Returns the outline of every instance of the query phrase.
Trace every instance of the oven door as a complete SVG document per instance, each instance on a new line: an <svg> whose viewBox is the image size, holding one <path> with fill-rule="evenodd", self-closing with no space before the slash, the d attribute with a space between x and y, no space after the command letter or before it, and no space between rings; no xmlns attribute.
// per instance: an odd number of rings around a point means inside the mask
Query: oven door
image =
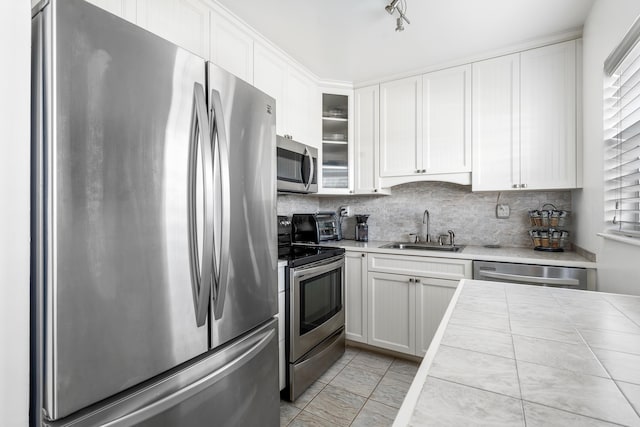
<svg viewBox="0 0 640 427"><path fill-rule="evenodd" d="M277 136L277 190L283 192L314 193L318 192L317 177L317 173L318 167L317 162L317 149L289 139Z"/></svg>
<svg viewBox="0 0 640 427"><path fill-rule="evenodd" d="M337 330L344 325L344 255L292 269L290 275L290 337L290 362L296 361Z"/></svg>

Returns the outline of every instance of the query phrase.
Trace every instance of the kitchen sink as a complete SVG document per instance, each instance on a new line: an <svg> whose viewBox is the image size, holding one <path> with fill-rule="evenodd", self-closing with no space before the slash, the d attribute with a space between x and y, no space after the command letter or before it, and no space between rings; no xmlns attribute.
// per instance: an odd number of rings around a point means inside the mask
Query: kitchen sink
<svg viewBox="0 0 640 427"><path fill-rule="evenodd" d="M397 242L387 244L380 247L381 248L390 249L421 250L430 251L453 252L459 252L466 246L462 245L457 245L453 246L447 245L437 245L425 243L417 243Z"/></svg>

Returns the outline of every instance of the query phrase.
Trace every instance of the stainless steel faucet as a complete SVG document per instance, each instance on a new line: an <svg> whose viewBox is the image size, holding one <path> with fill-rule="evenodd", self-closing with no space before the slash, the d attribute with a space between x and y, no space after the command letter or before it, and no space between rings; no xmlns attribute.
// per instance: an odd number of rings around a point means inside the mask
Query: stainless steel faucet
<svg viewBox="0 0 640 427"><path fill-rule="evenodd" d="M448 230L449 238L449 242L451 246L455 246L455 241L454 243L455 235L455 234L453 230Z"/></svg>
<svg viewBox="0 0 640 427"><path fill-rule="evenodd" d="M430 215L429 211L425 209L424 213L423 214L423 224L426 224L426 231L425 242L429 243L431 241L430 238L429 221L430 223Z"/></svg>

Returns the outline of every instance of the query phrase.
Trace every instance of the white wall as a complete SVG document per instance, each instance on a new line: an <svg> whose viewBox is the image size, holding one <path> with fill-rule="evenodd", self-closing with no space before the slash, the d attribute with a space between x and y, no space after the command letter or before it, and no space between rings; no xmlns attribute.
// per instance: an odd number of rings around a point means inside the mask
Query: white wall
<svg viewBox="0 0 640 427"><path fill-rule="evenodd" d="M604 228L603 199L603 64L605 59L624 36L640 12L640 0L596 0L584 26L583 39L583 97L584 181L584 188L573 192L573 208L578 245L596 254L598 265L598 289L602 291L633 294L640 295L640 247L610 241L597 236Z"/></svg>
<svg viewBox="0 0 640 427"><path fill-rule="evenodd" d="M29 369L29 177L30 136L30 40L31 36L30 3L26 1L1 1L0 6L0 51L2 55L0 62L0 191L0 393L0 411L3 425L12 426L28 425Z"/></svg>

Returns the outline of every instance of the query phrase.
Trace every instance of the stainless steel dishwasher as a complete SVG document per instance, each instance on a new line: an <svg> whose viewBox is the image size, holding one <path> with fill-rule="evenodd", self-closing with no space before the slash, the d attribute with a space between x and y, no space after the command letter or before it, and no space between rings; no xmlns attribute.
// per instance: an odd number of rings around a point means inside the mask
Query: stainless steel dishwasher
<svg viewBox="0 0 640 427"><path fill-rule="evenodd" d="M566 288L588 290L588 278L587 269L583 268L550 266L482 261L473 261L473 279L532 285Z"/></svg>

